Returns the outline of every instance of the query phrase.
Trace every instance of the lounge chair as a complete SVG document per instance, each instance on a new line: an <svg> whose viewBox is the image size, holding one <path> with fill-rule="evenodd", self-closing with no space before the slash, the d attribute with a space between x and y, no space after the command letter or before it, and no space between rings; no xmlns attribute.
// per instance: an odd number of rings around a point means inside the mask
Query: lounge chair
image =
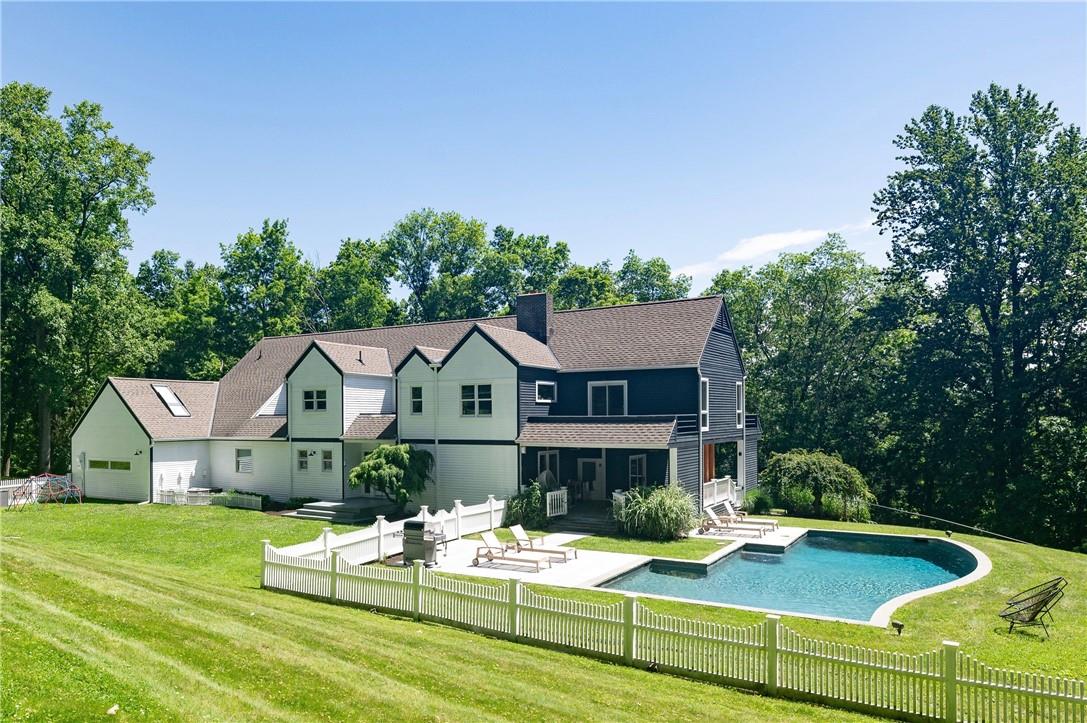
<svg viewBox="0 0 1087 723"><path fill-rule="evenodd" d="M698 534L704 534L711 531L722 531L731 534L742 534L750 536L762 537L768 529L762 526L742 524L737 517L728 517L722 518L710 507L706 507L704 511L707 517L702 523Z"/></svg>
<svg viewBox="0 0 1087 723"><path fill-rule="evenodd" d="M1042 626L1047 636L1050 636L1044 619L1047 615L1052 623L1052 609L1064 595L1064 588L1068 583L1062 576L1023 591L1009 600L1004 610L999 613L1000 617L1009 623L1009 632L1012 632L1017 625L1021 627Z"/></svg>
<svg viewBox="0 0 1087 723"><path fill-rule="evenodd" d="M492 531L485 531L480 534L485 545L477 547L476 555L471 562L476 567L484 560L492 562L496 561L532 567L538 572L542 569L542 565L546 563L547 567L551 567L551 555L534 552L521 552L509 545L501 543Z"/></svg>
<svg viewBox="0 0 1087 723"><path fill-rule="evenodd" d="M725 500L723 504L729 517L733 517L742 523L763 526L773 530L777 530L779 525L778 521L769 519L749 517L745 511L738 511L734 509L730 501Z"/></svg>
<svg viewBox="0 0 1087 723"><path fill-rule="evenodd" d="M523 552L537 552L549 555L567 561L570 557L577 558L577 549L568 547L558 546L547 547L543 541L543 537L531 538L520 524L509 527L516 541L516 550Z"/></svg>

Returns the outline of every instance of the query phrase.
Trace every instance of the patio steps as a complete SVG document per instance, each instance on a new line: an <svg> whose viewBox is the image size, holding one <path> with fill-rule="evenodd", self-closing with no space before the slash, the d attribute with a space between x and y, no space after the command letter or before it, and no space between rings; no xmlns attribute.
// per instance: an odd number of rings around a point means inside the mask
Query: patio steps
<svg viewBox="0 0 1087 723"><path fill-rule="evenodd" d="M585 534L597 534L606 535L616 533L616 527L614 521L603 507L593 507L584 508L580 507L572 507L566 516L552 523L551 527L558 531Z"/></svg>
<svg viewBox="0 0 1087 723"><path fill-rule="evenodd" d="M377 514L388 513L391 509L391 504L383 500L369 499L355 499L351 500L311 502L292 512L284 513L284 517L322 521L330 523L345 524L358 524L372 522Z"/></svg>

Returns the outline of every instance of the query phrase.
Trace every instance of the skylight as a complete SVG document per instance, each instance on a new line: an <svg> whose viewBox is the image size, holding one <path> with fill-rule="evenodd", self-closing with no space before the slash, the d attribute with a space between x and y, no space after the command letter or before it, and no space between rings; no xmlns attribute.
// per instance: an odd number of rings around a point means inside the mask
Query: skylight
<svg viewBox="0 0 1087 723"><path fill-rule="evenodd" d="M175 417L190 417L191 414L169 386L165 385L153 384L153 388L164 403Z"/></svg>

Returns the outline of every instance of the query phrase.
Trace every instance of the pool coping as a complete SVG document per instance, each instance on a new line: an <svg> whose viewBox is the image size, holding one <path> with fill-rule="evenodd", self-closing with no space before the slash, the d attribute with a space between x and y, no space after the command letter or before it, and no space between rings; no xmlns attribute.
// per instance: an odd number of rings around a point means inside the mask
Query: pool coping
<svg viewBox="0 0 1087 723"><path fill-rule="evenodd" d="M921 534L905 534L819 528L806 528L803 533L788 544L780 547L783 553L798 541L805 538L809 531L838 533L846 535L893 537L945 542L955 545L971 554L977 563L974 570L962 577L939 585L905 593L889 600L879 606L868 620L863 620L742 605L647 593L636 593L600 586L605 582L622 576L638 568L656 561L678 564L684 566L708 568L712 564L727 556L742 551L750 541L760 546L757 541L738 540L697 561L663 557L648 557L602 579L593 580L587 589L620 594L635 594L642 597L787 616L886 628L891 619L891 615L900 607L919 598L967 585L988 575L992 568L991 559L978 549L953 539Z"/></svg>

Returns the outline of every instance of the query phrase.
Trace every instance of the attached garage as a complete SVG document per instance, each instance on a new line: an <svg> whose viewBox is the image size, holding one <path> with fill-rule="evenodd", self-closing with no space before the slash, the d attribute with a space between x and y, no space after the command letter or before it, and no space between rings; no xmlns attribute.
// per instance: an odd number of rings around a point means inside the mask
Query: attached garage
<svg viewBox="0 0 1087 723"><path fill-rule="evenodd" d="M208 436L218 383L119 378L110 378L102 386L77 424L72 436L72 471L74 481L82 487L85 497L124 501L148 501L157 488L181 489L207 481L208 459L207 442L179 441Z"/></svg>

